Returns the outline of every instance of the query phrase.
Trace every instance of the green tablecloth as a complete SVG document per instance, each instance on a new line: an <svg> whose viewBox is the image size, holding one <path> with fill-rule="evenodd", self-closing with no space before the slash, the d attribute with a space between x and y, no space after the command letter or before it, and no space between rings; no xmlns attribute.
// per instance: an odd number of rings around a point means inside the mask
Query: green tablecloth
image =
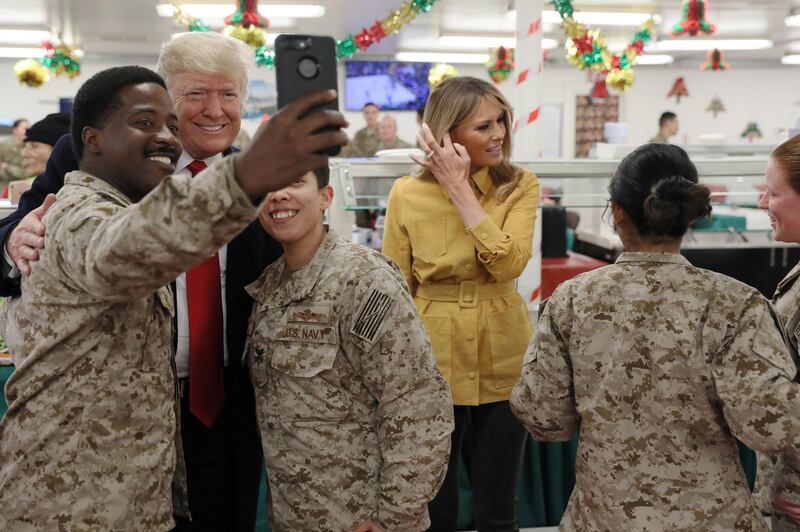
<svg viewBox="0 0 800 532"><path fill-rule="evenodd" d="M517 489L520 527L553 526L557 525L565 508L574 484L575 475L574 460L577 447L577 436L567 443L539 443L528 437L520 478ZM467 473L471 457L464 453L461 470L459 529L474 529L470 512L470 491ZM756 466L754 453L740 444L740 457L751 488L753 484ZM266 482L263 476L256 530L260 532L268 530L265 507L266 493ZM5 383L13 370L12 366L0 366L0 389L4 389ZM0 420L7 410L4 393L0 398Z"/></svg>

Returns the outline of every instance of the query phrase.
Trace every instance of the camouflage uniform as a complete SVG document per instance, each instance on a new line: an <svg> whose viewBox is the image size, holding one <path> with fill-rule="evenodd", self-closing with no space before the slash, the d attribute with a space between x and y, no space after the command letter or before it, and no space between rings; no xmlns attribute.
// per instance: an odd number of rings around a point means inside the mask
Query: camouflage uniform
<svg viewBox="0 0 800 532"><path fill-rule="evenodd" d="M800 282L796 282L800 276L800 264L797 264L777 286L773 299L776 310L788 334L789 344L795 354L798 352L798 345L800 338ZM773 514L772 522L774 531L800 531L800 527L784 516L776 513L772 504L772 481L779 455L769 455L758 453L758 472L756 481L755 492L762 511ZM792 465L781 462L782 480L774 488L783 498L794 503L800 503L800 484L791 485Z"/></svg>
<svg viewBox="0 0 800 532"><path fill-rule="evenodd" d="M387 258L369 249L351 244L329 231L311 262L280 285L286 263L283 258L270 265L258 280L246 288L256 301L250 323L249 346L246 351L256 395L256 407L270 483L270 518L275 531L346 531L369 518L389 530L414 531L429 527L426 503L434 497L446 473L453 422L449 387L436 368L429 340L400 273Z"/></svg>
<svg viewBox="0 0 800 532"><path fill-rule="evenodd" d="M398 149L403 149L410 148L414 147L410 144L397 137L393 141L388 143L381 140L378 144L376 148L376 153L381 150Z"/></svg>
<svg viewBox="0 0 800 532"><path fill-rule="evenodd" d="M343 156L348 157L370 157L375 155L380 140L377 126L374 128L365 127L357 131L353 139L348 145L343 152Z"/></svg>
<svg viewBox="0 0 800 532"><path fill-rule="evenodd" d="M140 202L135 204L110 184L81 171L68 173L56 203L45 216L46 244L30 275L22 280L22 296L5 305L0 313L0 333L6 339L17 369L5 386L9 409L0 426L0 529L5 532L43 530L121 530L144 531L169 530L173 525L170 483L183 464L175 455L180 433L176 429L176 399L172 336L173 298L167 283L230 240L256 218L256 210L234 179L234 157L228 157L190 182L189 176L170 176ZM176 501L176 511L186 510L185 500Z"/></svg>
<svg viewBox="0 0 800 532"><path fill-rule="evenodd" d="M0 188L12 181L26 178L31 176L25 175L22 153L22 145L17 144L12 140L0 143Z"/></svg>
<svg viewBox="0 0 800 532"><path fill-rule="evenodd" d="M536 438L553 441L568 440L580 424L580 444L576 461L576 485L561 525L561 530L658 530L705 531L768 530L750 494L739 461L734 435L756 450L775 452L800 447L800 389L793 381L796 369L771 306L755 289L722 275L693 267L681 255L662 253L623 253L615 264L581 275L559 286L546 304L521 377L511 396L512 409Z"/></svg>

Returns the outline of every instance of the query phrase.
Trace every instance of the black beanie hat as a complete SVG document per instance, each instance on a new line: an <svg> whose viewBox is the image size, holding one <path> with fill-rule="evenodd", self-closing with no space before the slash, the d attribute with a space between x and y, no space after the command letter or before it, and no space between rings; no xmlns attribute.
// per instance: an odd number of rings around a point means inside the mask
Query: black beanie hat
<svg viewBox="0 0 800 532"><path fill-rule="evenodd" d="M25 141L34 141L54 146L59 139L64 135L70 132L70 113L53 113L48 115L43 119L30 126L26 132Z"/></svg>

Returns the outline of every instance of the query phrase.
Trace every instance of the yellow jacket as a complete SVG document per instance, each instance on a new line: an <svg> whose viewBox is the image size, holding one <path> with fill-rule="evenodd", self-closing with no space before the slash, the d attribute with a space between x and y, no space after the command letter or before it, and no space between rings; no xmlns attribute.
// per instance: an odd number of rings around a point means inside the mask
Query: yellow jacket
<svg viewBox="0 0 800 532"><path fill-rule="evenodd" d="M456 207L435 179L406 176L396 181L389 195L382 252L399 264L414 297L415 303L430 336L439 369L451 385L454 405L474 405L507 400L513 386L521 374L522 358L533 333L526 305L516 291L516 280L530 260L535 219L539 198L539 184L535 175L527 171L516 188L503 203L497 203L496 190L486 167L470 177L472 187L487 216L474 227L465 227Z"/></svg>

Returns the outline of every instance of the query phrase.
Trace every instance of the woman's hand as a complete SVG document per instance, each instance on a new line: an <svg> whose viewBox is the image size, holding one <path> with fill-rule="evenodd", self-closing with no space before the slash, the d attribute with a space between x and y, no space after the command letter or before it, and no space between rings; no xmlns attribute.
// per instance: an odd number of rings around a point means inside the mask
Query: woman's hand
<svg viewBox="0 0 800 532"><path fill-rule="evenodd" d="M780 510L780 512L785 514L790 520L797 524L800 524L800 505L790 503L779 497L775 496L773 502L776 508Z"/></svg>
<svg viewBox="0 0 800 532"><path fill-rule="evenodd" d="M430 171L440 184L449 192L468 184L470 169L470 159L466 150L462 145L452 142L448 132L443 139L443 146L440 146L433 136L431 131L427 124L423 124L422 130L417 136L421 148L427 152L424 159L411 154L412 160Z"/></svg>

